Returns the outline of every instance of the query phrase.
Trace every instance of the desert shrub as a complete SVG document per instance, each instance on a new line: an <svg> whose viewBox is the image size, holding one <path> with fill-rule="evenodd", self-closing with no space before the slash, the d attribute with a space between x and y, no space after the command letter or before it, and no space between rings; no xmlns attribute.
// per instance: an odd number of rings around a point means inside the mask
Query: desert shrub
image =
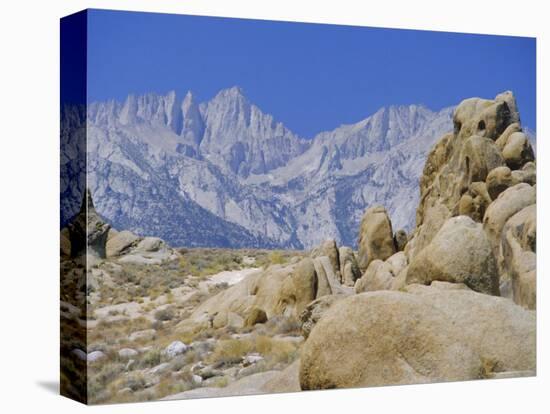
<svg viewBox="0 0 550 414"><path fill-rule="evenodd" d="M168 395L174 394L186 391L194 388L192 381L188 381L181 379L175 382L173 378L165 378L160 381L156 386L154 390L155 392L155 397L152 399L156 400L164 397Z"/></svg>
<svg viewBox="0 0 550 414"><path fill-rule="evenodd" d="M126 386L132 390L134 392L144 389L146 385L146 381L144 376L140 373L132 373L128 378L126 382Z"/></svg>
<svg viewBox="0 0 550 414"><path fill-rule="evenodd" d="M268 259L271 264L282 264L286 261L285 260L283 256L280 251L274 251L270 253Z"/></svg>
<svg viewBox="0 0 550 414"><path fill-rule="evenodd" d="M209 386L213 387L222 388L227 386L229 382L229 380L228 378L224 376L219 376L221 377L216 377L210 382Z"/></svg>
<svg viewBox="0 0 550 414"><path fill-rule="evenodd" d="M212 363L217 363L230 364L239 362L245 355L253 350L253 345L251 341L247 340L231 339L222 340L217 343L213 352L207 359Z"/></svg>
<svg viewBox="0 0 550 414"><path fill-rule="evenodd" d="M174 307L167 307L162 309L158 310L154 313L154 318L158 321L167 321L172 320L175 316L175 312L173 308Z"/></svg>
<svg viewBox="0 0 550 414"><path fill-rule="evenodd" d="M141 368L148 368L153 367L160 364L162 359L161 351L157 349L153 349L148 351L147 351L139 361L138 366Z"/></svg>
<svg viewBox="0 0 550 414"><path fill-rule="evenodd" d="M292 362L295 358L297 354L297 348L295 344L287 341L274 339L264 335L256 337L254 348L255 351L274 362L286 362L284 363Z"/></svg>
<svg viewBox="0 0 550 414"><path fill-rule="evenodd" d="M89 370L88 392L91 401L100 402L110 397L110 396L106 391L110 382L114 381L124 370L125 365L121 363L106 362L100 367L94 367Z"/></svg>

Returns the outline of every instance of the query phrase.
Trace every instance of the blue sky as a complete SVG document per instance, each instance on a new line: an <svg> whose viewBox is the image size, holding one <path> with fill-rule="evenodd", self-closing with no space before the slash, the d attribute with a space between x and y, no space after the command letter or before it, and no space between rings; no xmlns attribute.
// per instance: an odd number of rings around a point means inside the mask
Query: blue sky
<svg viewBox="0 0 550 414"><path fill-rule="evenodd" d="M251 20L92 10L88 22L88 96L91 101L112 99L123 100L129 93L166 92L174 90L182 94L191 89L201 101L208 100L221 89L237 85L242 87L250 100L301 136L310 137L321 131L333 129L341 124L357 122L383 106L418 103L435 110L458 103L462 99L473 96L491 98L505 90L513 90L516 96L524 125L536 131L536 44L533 38L479 35Z"/></svg>

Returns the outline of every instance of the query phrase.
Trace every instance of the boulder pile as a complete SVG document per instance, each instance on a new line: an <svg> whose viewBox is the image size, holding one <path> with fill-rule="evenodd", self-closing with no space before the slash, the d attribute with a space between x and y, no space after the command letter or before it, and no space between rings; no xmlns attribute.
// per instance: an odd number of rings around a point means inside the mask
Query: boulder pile
<svg viewBox="0 0 550 414"><path fill-rule="evenodd" d="M522 131L515 98L511 92L506 92L491 100L476 98L464 100L454 111L454 131L442 137L428 155L420 182L420 198L414 230L409 235L402 231L393 233L391 219L383 206L370 207L364 214L359 231L357 259L360 277L349 278L342 271L344 284L354 283L355 295L317 298L305 307L302 317L302 331L307 339L303 346L298 377L303 390L315 389L400 384L533 375L536 369L535 322L536 294L536 167L534 153L528 138Z"/></svg>

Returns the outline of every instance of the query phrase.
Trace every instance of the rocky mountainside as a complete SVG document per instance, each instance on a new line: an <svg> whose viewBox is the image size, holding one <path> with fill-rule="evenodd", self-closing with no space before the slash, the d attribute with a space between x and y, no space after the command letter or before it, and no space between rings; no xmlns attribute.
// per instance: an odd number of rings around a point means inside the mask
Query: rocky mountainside
<svg viewBox="0 0 550 414"><path fill-rule="evenodd" d="M451 108L436 112L417 105L384 108L355 124L341 126L332 131L321 133L309 140L301 138L250 102L239 87L220 91L211 101L199 103L190 91L183 98L172 92L166 95L129 96L125 102L108 101L89 104L88 112L88 183L100 214L116 228L129 229L139 234L159 236L174 245L203 246L310 248L329 238L354 246L361 212L371 204L383 203L391 213L395 226L411 229L414 224L414 210L418 200L418 180L426 155L438 136L452 129Z"/></svg>

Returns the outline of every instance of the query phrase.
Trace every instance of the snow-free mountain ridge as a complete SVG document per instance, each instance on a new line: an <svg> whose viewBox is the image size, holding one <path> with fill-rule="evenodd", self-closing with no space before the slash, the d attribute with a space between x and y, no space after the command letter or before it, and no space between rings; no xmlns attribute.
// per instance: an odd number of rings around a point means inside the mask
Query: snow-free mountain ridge
<svg viewBox="0 0 550 414"><path fill-rule="evenodd" d="M440 136L452 130L452 108L433 111L421 105L395 106L384 108L355 124L341 126L331 131L323 132L309 140L300 137L249 101L239 87L221 90L210 101L199 103L190 91L183 97L173 92L163 95L150 94L139 96L130 95L125 102L112 101L91 103L88 107L88 181L98 212L116 228L131 230L139 234L156 235L177 246L194 246L311 248L330 236L343 244L355 246L361 212L370 205L386 205L396 229L414 227L415 208L418 203L418 181L428 151Z"/></svg>

